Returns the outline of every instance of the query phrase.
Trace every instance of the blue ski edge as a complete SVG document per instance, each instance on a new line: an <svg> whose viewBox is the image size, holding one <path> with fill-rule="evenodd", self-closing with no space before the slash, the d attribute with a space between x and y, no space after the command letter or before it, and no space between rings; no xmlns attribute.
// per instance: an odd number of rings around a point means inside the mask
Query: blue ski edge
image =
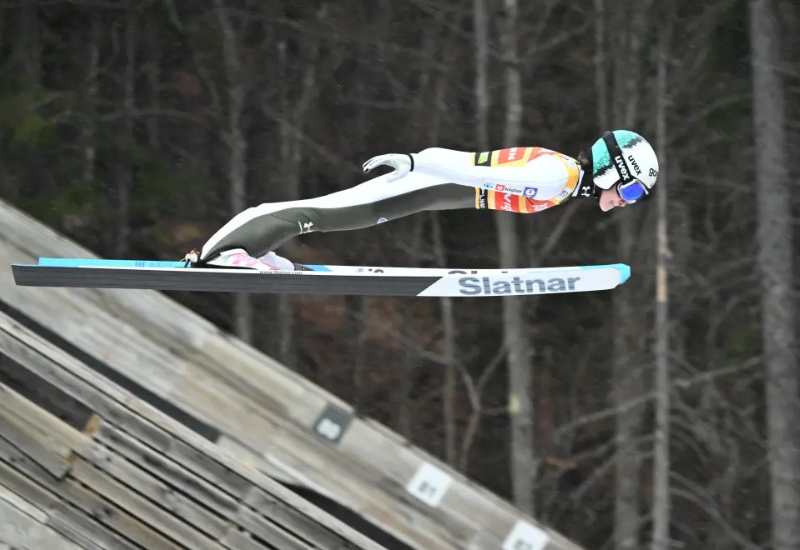
<svg viewBox="0 0 800 550"><path fill-rule="evenodd" d="M184 262L161 261L149 260L124 260L100 259L59 258L39 257L38 266L53 267L100 267L123 268L181 268L185 267ZM324 265L305 265L313 271L328 272L332 270Z"/></svg>
<svg viewBox="0 0 800 550"><path fill-rule="evenodd" d="M179 261L129 260L93 259L69 258L39 258L38 266L55 267L100 267L123 268L184 268L186 263Z"/></svg>

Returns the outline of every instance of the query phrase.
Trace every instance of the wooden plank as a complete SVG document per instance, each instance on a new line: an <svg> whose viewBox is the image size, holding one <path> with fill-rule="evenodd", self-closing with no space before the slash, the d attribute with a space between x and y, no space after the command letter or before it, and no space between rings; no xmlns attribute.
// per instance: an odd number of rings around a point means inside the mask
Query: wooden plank
<svg viewBox="0 0 800 550"><path fill-rule="evenodd" d="M332 532L298 511L258 488L254 488L245 498L244 503L251 507L260 514L271 521L285 526L296 532L301 533L304 539L308 540L320 548L329 549L355 549L355 545L348 541L343 540L340 536Z"/></svg>
<svg viewBox="0 0 800 550"><path fill-rule="evenodd" d="M0 311L0 345L4 354L26 367L30 371L49 383L58 387L73 398L94 410L104 414L103 406L105 395L68 371L64 365L75 364L97 377L99 376L64 351L43 340L15 322ZM114 395L115 387L106 382L109 394ZM121 390L116 390L121 395Z"/></svg>
<svg viewBox="0 0 800 550"><path fill-rule="evenodd" d="M144 432L149 432L148 437L152 440L154 436L158 439L160 439L159 443L163 444L163 448L170 448L169 438L164 439L158 436L163 435L158 433L158 430L153 430L152 426L146 427L140 424L135 428L139 429L144 428ZM113 416L117 411L121 410L115 407L111 407L107 412ZM219 482L221 476L217 475L214 477L218 478L215 481ZM242 487L244 489L249 485L245 482ZM178 443L178 450L180 450L181 445ZM184 453L185 457L188 453ZM142 436L141 432L139 435Z"/></svg>
<svg viewBox="0 0 800 550"><path fill-rule="evenodd" d="M45 524L87 550L140 550L140 548L114 532L100 523L95 521L74 507L64 502L58 502L49 511L49 518Z"/></svg>
<svg viewBox="0 0 800 550"><path fill-rule="evenodd" d="M253 535L282 550L314 550L314 547L287 531L275 524L264 520L247 507L242 507L236 517L236 522L241 525Z"/></svg>
<svg viewBox="0 0 800 550"><path fill-rule="evenodd" d="M48 489L45 493L75 506L100 523L136 542L145 548L156 548L168 550L179 550L179 547L151 529L116 506L71 480L58 481L40 466L4 440L0 439L0 464L5 463L6 468L0 471L3 475L10 472L18 477L16 484L35 483L41 488ZM28 496L35 494L27 491Z"/></svg>
<svg viewBox="0 0 800 550"><path fill-rule="evenodd" d="M23 473L30 480L34 480L38 486L51 490L56 486L57 480L54 476L33 459L25 454L19 449L6 440L0 437L0 463L5 466L0 472L0 474L11 476L14 473ZM30 498L31 494L23 493ZM24 478L20 483L27 482Z"/></svg>
<svg viewBox="0 0 800 550"><path fill-rule="evenodd" d="M0 383L0 414L7 417L30 436L49 449L58 452L60 456L67 458L71 453L73 449L88 445L89 439L83 434L60 419L4 385Z"/></svg>
<svg viewBox="0 0 800 550"><path fill-rule="evenodd" d="M198 437L185 427L173 421L161 418L157 412L134 400L130 400L126 403L130 409L149 421L156 422L171 435L191 448L213 460L228 464L229 468L252 485L256 485L285 503L311 518L333 532L353 542L360 548L367 550L386 550L379 545L283 486L261 474L257 470L226 458L224 452L211 443Z"/></svg>
<svg viewBox="0 0 800 550"><path fill-rule="evenodd" d="M45 447L37 441L31 438L8 418L0 413L0 440L4 440L18 449L29 459L34 461L38 464L52 476L56 478L61 478L65 476L70 467L69 462L50 449Z"/></svg>
<svg viewBox="0 0 800 550"><path fill-rule="evenodd" d="M60 501L52 492L48 491L34 481L26 477L5 462L0 461L0 486L5 487L5 490L17 495L42 511L51 508ZM46 517L40 520L45 521Z"/></svg>
<svg viewBox="0 0 800 550"><path fill-rule="evenodd" d="M201 506L172 487L160 481L139 468L135 464L103 447L96 445L87 452L81 451L80 455L95 467L100 469L120 483L164 508L174 515L213 539L218 539L223 535L226 529L226 523L217 516L210 512L208 508Z"/></svg>
<svg viewBox="0 0 800 550"><path fill-rule="evenodd" d="M190 548L200 550L222 550L221 546L212 540L193 529L166 509L149 501L137 493L135 487L127 487L82 459L78 459L74 462L71 475L104 498L113 502L133 516L172 539Z"/></svg>
<svg viewBox="0 0 800 550"><path fill-rule="evenodd" d="M1 342L17 359L50 383L57 385L74 398L90 407L101 416L123 427L153 448L165 453L180 456L187 460L197 460L200 467L222 487L235 496L242 496L250 486L249 482L220 466L216 462L198 454L179 442L175 441L163 431L122 405L131 396L110 383L61 350L38 342L36 337L24 328L17 325L5 315L0 314L0 339L5 335L14 335Z"/></svg>
<svg viewBox="0 0 800 550"><path fill-rule="evenodd" d="M216 486L195 474L184 466L161 454L134 438L123 432L114 430L113 426L103 422L99 425L95 435L97 440L117 453L137 463L137 465L162 481L180 489L200 502L205 502L217 512L225 517L232 517L238 508L238 502Z"/></svg>
<svg viewBox="0 0 800 550"><path fill-rule="evenodd" d="M90 410L84 404L79 402L55 386L44 380L28 369L25 364L17 361L6 352L5 341L11 339L8 335L0 331L0 382L30 401L79 431L83 429L90 415Z"/></svg>
<svg viewBox="0 0 800 550"><path fill-rule="evenodd" d="M176 550L185 549L188 547L178 545L139 519L128 513L116 504L103 499L97 494L72 480L68 480L58 484L57 489L61 496L95 520L145 548L155 548L167 550Z"/></svg>
<svg viewBox="0 0 800 550"><path fill-rule="evenodd" d="M233 522L240 523L239 505L207 482L188 472L183 466L173 463L167 458L155 455L140 443L121 432L112 432L114 441L107 444L112 445L115 452L126 453L129 459L140 458L136 461L157 476L165 474L173 480L173 484L202 501L212 500L214 510ZM261 507L261 511L274 522L287 526L291 530L301 533L303 538L317 543L319 547L332 550L340 548L344 549L357 548L354 544L345 541L339 536L326 529L302 514L282 503L272 499L262 492L262 498L255 498L248 496L247 501L254 507ZM105 444L109 439L108 434L113 429L104 423L97 432L98 439ZM248 516L250 527L255 523L261 531L271 532L269 526L262 526L267 520ZM222 498L224 503L223 508L216 505Z"/></svg>
<svg viewBox="0 0 800 550"><path fill-rule="evenodd" d="M6 544L13 548L20 548L56 550L78 550L82 548L55 531L20 510L11 504L0 499L0 539Z"/></svg>
<svg viewBox="0 0 800 550"><path fill-rule="evenodd" d="M249 533L241 531L237 526L231 526L224 536L220 540L219 542L231 550L270 550L274 548L252 538Z"/></svg>
<svg viewBox="0 0 800 550"><path fill-rule="evenodd" d="M317 447L316 452L310 452L299 450L295 444L292 452L297 456L311 457L317 459L320 463L315 465L313 469L304 471L307 476L310 473L316 476L323 476L323 479L329 477L329 474L321 474L325 467L330 465L332 456L328 452L323 455L319 455L319 449L325 448L320 443L315 441ZM346 492L344 485L335 490L341 494L353 494ZM249 429L244 431L250 438L254 438L254 433ZM334 476L334 480L345 482L344 476ZM311 439L311 434L306 434L305 439ZM242 431L241 426L236 426L237 431ZM291 457L291 454L285 455L281 458ZM320 512L317 508L316 513L319 514ZM350 486L353 485L349 483L346 485ZM136 435L141 437L141 433ZM330 486L330 481L327 482Z"/></svg>
<svg viewBox="0 0 800 550"><path fill-rule="evenodd" d="M385 522L387 518L406 517L403 513L397 514L397 505L389 503L388 509L385 502L383 506L377 504L386 500L386 496L375 492L365 480L351 478L353 474L346 474L347 469L340 465L338 470L346 475L332 476L328 473L330 465L343 458L337 456L332 448L321 453L320 449L325 449L324 444L314 439L314 449L303 449L304 445L298 446L291 437L285 432L287 449L279 457L284 463L288 460L292 461L294 457L301 457L305 460L314 459L316 463L310 468L306 465L297 463L294 467L300 467L305 479L316 479L318 483L325 484L324 492L334 492L340 495L349 495L349 505L372 511ZM431 537L417 532L419 522L426 522L424 517L416 520L414 528L403 528L403 536L408 537L409 533L425 542L422 546L433 547L430 545ZM259 446L264 444L260 437L256 439L253 431L249 429L243 431L238 425L236 430L245 434L249 440L258 441ZM368 491L373 492L371 499L377 499L365 506L363 501ZM303 436L306 446L313 437L310 433ZM277 451L281 446L273 446L273 452ZM436 525L431 522L432 527Z"/></svg>
<svg viewBox="0 0 800 550"><path fill-rule="evenodd" d="M32 503L21 497L21 496L5 487L0 482L0 501L3 501L15 507L22 512L39 522L42 523L46 522L47 516L44 511Z"/></svg>
<svg viewBox="0 0 800 550"><path fill-rule="evenodd" d="M259 453L253 448L230 436L223 434L215 442L216 446L222 450L233 459L245 465L256 469L273 479L285 485L292 485L303 486L308 479L300 475L284 462L280 461L273 462L270 455L266 453Z"/></svg>
<svg viewBox="0 0 800 550"><path fill-rule="evenodd" d="M222 462L216 460L205 453L177 438L171 438L169 434L153 424L142 422L140 417L127 414L120 414L110 419L117 428L115 431L133 436L175 461L183 465L191 471L237 498L241 498L252 485L248 480ZM155 411L137 400L129 400L127 404L149 414L157 415ZM129 413L129 409L120 408L114 411ZM159 445L158 441L167 441L167 445ZM157 417L157 422L165 419ZM213 447L213 443L208 442L209 446Z"/></svg>
<svg viewBox="0 0 800 550"><path fill-rule="evenodd" d="M283 487L251 469L235 463L228 464L233 468L221 466L232 462L211 443L201 440L185 427L112 385L78 362L57 349L44 345L32 355L40 357L33 366L41 376L46 377L54 383L61 381L66 391L116 423L124 424L125 432L147 441L148 445L166 454L209 482L219 486L235 496L241 497L254 482L269 491L283 494L283 500L346 539L354 541L360 548L380 548L380 546ZM24 328L16 326L0 317L0 326L22 339L27 339L33 347L38 345L37 338ZM156 424L168 429L169 435L160 428ZM69 371L69 376L64 376L64 370ZM58 358L58 363L50 358ZM197 459L202 467L198 468Z"/></svg>

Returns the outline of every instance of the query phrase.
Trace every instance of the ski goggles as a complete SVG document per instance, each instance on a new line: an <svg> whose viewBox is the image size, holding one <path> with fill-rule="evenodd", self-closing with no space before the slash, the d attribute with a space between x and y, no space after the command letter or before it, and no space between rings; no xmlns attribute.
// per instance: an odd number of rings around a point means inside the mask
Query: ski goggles
<svg viewBox="0 0 800 550"><path fill-rule="evenodd" d="M619 176L620 180L616 185L616 189L620 197L627 202L634 202L641 199L649 194L647 187L640 181L633 176L630 168L625 160L618 143L613 133L609 131L604 134L603 139L609 152L613 165Z"/></svg>
<svg viewBox="0 0 800 550"><path fill-rule="evenodd" d="M648 194L646 187L640 181L633 179L635 180L628 183L620 182L616 187L620 197L627 202L634 202L643 198Z"/></svg>

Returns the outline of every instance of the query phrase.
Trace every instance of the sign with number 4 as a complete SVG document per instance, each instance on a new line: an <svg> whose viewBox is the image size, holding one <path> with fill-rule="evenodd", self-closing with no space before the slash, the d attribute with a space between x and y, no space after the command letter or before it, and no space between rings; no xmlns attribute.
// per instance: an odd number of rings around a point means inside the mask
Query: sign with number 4
<svg viewBox="0 0 800 550"><path fill-rule="evenodd" d="M544 550L550 540L544 531L526 522L518 521L507 537L502 547L503 550Z"/></svg>

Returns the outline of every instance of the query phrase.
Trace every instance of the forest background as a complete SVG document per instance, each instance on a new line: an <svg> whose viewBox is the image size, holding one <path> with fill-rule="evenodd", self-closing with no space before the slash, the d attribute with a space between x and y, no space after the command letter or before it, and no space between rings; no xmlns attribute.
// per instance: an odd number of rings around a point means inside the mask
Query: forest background
<svg viewBox="0 0 800 550"><path fill-rule="evenodd" d="M629 263L634 276L614 292L468 300L171 293L182 303L273 356L589 549L800 548L800 437L794 261L800 145L800 6L791 0L267 0L3 0L0 4L0 196L106 258L177 259L199 245L237 211L262 202L315 197L363 182L361 163L376 154L414 152L433 146L472 151L538 145L576 156L609 128L629 128L646 135L658 152L662 170L655 199L605 215L586 200L532 215L470 210L419 214L356 233L305 234L278 251L296 262L397 266L502 267Z"/></svg>

